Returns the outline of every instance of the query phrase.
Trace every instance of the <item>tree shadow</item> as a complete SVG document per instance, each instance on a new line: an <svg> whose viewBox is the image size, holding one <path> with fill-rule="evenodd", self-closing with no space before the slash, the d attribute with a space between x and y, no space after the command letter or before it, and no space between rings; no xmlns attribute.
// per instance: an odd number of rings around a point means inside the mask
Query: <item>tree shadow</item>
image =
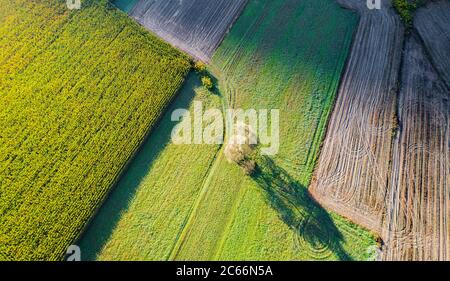
<svg viewBox="0 0 450 281"><path fill-rule="evenodd" d="M209 91L213 94L217 96L221 97L222 95L219 89L219 81L213 73L209 72L208 71L208 75L211 79L213 84L213 88Z"/></svg>
<svg viewBox="0 0 450 281"><path fill-rule="evenodd" d="M219 97L223 97L220 90L219 84L219 80L212 71L209 70L211 69L207 69L207 70L196 72L198 76L199 82L201 85L201 81L202 77L207 77L211 79L212 84L212 88L208 89L209 92L214 95Z"/></svg>
<svg viewBox="0 0 450 281"><path fill-rule="evenodd" d="M328 212L319 205L310 195L306 187L300 184L287 173L284 169L280 167L270 158L266 156L259 156L256 160L257 166L251 177L261 188L267 201L270 205L278 214L281 220L295 232L294 244L298 251L305 251L305 249L316 255L316 258L323 258L329 253L333 253L341 260L351 260L352 258L345 251L342 246L344 239L342 235L335 225Z"/></svg>

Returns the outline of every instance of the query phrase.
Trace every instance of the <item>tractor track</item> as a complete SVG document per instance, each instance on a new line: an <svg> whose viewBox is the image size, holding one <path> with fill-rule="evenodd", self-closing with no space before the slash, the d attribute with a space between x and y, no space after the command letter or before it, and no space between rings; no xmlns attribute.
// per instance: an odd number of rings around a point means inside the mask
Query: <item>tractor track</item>
<svg viewBox="0 0 450 281"><path fill-rule="evenodd" d="M381 10L368 10L365 6L365 1L338 0L344 7L357 10L361 17L351 54L341 84L310 190L316 200L326 207L378 233L384 242L382 258L386 260L448 260L450 239L448 221L450 217L449 168L450 156L449 115L449 79L447 71L450 64L448 23L450 11L445 1L430 4L418 10L412 33L405 35L403 26L388 1L384 1Z"/></svg>

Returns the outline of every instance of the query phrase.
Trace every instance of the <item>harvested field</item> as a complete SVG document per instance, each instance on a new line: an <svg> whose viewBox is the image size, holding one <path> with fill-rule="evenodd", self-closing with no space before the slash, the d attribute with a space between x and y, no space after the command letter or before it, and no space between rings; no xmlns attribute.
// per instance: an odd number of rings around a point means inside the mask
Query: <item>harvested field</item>
<svg viewBox="0 0 450 281"><path fill-rule="evenodd" d="M426 56L416 34L407 40L403 64L402 83L399 99L399 133L394 142L393 158L391 178L387 200L387 220L383 229L383 236L386 240L384 259L391 260L446 260L450 258L450 176L449 172L450 148L450 128L449 124L450 110L450 93L443 82L439 77Z"/></svg>
<svg viewBox="0 0 450 281"><path fill-rule="evenodd" d="M403 28L399 18L392 9L385 9L370 11L364 6L360 7L356 6L359 10L361 17L357 33L354 39L353 46L341 84L333 113L329 122L327 136L324 142L315 175L316 180L312 182L310 189L315 198L324 205L341 214L345 214L356 222L378 232L385 213L385 200L391 153L391 146L394 129L394 125L392 121L395 117L395 111L397 79L400 63L403 38ZM345 1L348 6L354 1Z"/></svg>
<svg viewBox="0 0 450 281"><path fill-rule="evenodd" d="M209 61L213 53L220 43L227 32L246 4L247 0L235 0L231 1L227 0L140 0L130 12L130 15L143 25L171 44L185 51L195 57L204 61Z"/></svg>
<svg viewBox="0 0 450 281"><path fill-rule="evenodd" d="M403 46L403 29L399 24L398 16L391 10L370 11L350 1L340 1L349 7L359 9L361 16L360 25L329 125L327 134L310 189L314 197L323 205L379 233L385 242L382 258L388 260L449 260L449 183L449 90L439 70L446 67L449 58L440 57L448 51L449 44L445 45L446 37L440 38L436 30L424 35L425 49L415 30L407 39L407 43ZM419 23L428 26L446 26L439 10L436 17L432 13L415 22L415 29L420 30ZM430 62L425 50L430 54L433 61L440 60L439 65ZM403 62L400 66L400 57L404 46ZM395 85L402 85L399 90Z"/></svg>
<svg viewBox="0 0 450 281"><path fill-rule="evenodd" d="M414 19L414 27L418 32L431 58L433 65L442 77L448 88L450 88L450 3L447 1L442 1L438 2L431 2L425 7L418 10Z"/></svg>

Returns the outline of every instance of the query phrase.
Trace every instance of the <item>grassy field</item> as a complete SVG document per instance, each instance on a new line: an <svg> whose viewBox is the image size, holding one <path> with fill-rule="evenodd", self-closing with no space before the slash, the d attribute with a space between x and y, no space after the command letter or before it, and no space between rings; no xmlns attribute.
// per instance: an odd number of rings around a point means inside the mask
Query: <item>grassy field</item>
<svg viewBox="0 0 450 281"><path fill-rule="evenodd" d="M213 57L211 70L219 81L219 91L223 106L246 108L280 109L280 153L274 158L260 157L257 162L260 168L253 177L244 176L238 166L227 163L219 147L189 146L178 148L172 144L163 144L158 148L145 145L141 154L158 156L144 157L132 166L113 194L113 201L101 213L80 243L83 251L88 251L88 258L108 259L251 260L327 260L368 259L373 253L369 248L375 244L372 234L323 209L310 198L307 189L318 154L325 127L357 21L357 16L340 8L333 0L312 1L294 0L251 1ZM121 196L127 198L127 205L117 213L114 206L121 203ZM177 173L176 179L167 180L162 172ZM160 131L168 131L169 120L162 122ZM187 84L184 91L203 91ZM217 96L210 94L199 98L216 100ZM176 213L166 220L164 213ZM101 222L111 220L115 222L109 226ZM181 192L190 196L177 195ZM152 135L150 139L159 137Z"/></svg>
<svg viewBox="0 0 450 281"><path fill-rule="evenodd" d="M52 1L0 0L0 219L0 259L29 260L44 260L62 259L67 248L79 234L126 164L182 84L190 66L189 58L147 32L122 13L106 7L105 1L83 1L82 10L69 11L64 1Z"/></svg>

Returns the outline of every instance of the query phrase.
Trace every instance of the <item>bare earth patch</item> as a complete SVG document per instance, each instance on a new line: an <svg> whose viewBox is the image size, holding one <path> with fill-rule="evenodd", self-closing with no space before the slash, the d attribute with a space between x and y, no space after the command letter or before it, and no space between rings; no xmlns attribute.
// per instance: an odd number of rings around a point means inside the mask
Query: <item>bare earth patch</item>
<svg viewBox="0 0 450 281"><path fill-rule="evenodd" d="M432 2L425 7L418 10L415 16L414 23L414 27L418 32L426 48L426 50L430 55L432 63L441 76L445 83L450 87L450 3L446 1L441 1L439 2Z"/></svg>
<svg viewBox="0 0 450 281"><path fill-rule="evenodd" d="M383 229L383 236L386 240L385 259L418 260L444 260L450 258L450 237L448 232L450 184L449 169L449 157L450 129L448 121L450 114L449 93L444 83L439 77L426 56L415 34L406 41L402 78L402 86L399 97L399 119L401 128L394 142L391 182L388 189L389 195L386 202L387 208L387 220Z"/></svg>
<svg viewBox="0 0 450 281"><path fill-rule="evenodd" d="M233 23L239 15L245 6L247 0L155 0L151 1L145 0L140 0L130 13L137 21L173 45L188 53L198 59L205 61L209 61L212 55Z"/></svg>
<svg viewBox="0 0 450 281"><path fill-rule="evenodd" d="M368 10L365 5L359 8L361 18L345 73L344 73L333 113L329 122L327 135L324 142L313 182L310 189L313 195L324 205L341 214L370 229L380 232L382 220L384 216L384 203L389 170L389 162L393 132L391 121L395 115L396 89L398 72L400 67L401 52L403 39L403 28L399 18L392 9L382 9L378 11Z"/></svg>
<svg viewBox="0 0 450 281"><path fill-rule="evenodd" d="M341 84L333 113L329 122L328 130L310 189L314 197L323 205L378 233L384 241L383 260L449 260L450 240L448 221L450 217L449 182L450 141L449 132L449 92L447 75L444 70L448 68L449 62L448 25L449 17L444 17L447 2L434 3L418 10L414 28L404 41L404 30L398 17L390 6L389 1L385 1L381 10L370 10L365 7L365 1L339 0L343 6L356 10L361 14L360 24L354 40L353 47Z"/></svg>

